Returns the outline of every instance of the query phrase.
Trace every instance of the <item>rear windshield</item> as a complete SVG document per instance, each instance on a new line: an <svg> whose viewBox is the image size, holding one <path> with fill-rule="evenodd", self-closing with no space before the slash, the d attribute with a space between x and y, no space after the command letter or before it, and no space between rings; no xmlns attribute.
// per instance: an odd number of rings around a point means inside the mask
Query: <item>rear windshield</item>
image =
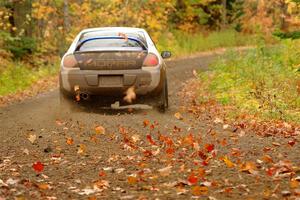
<svg viewBox="0 0 300 200"><path fill-rule="evenodd" d="M79 49L76 51L80 51L103 50L107 49L105 50L120 48L129 48L132 50L146 50L144 49L148 47L147 46L146 40L143 32L139 31L135 32L117 32L109 30L104 30L100 31L93 31L87 32L81 35L78 45ZM120 34L125 34L128 39L122 38L120 38Z"/></svg>
<svg viewBox="0 0 300 200"><path fill-rule="evenodd" d="M102 38L100 39L96 39L90 40L84 43L83 44L78 50L81 51L93 50L98 49L108 49L118 47L126 47L130 48L131 47L134 49L139 50L143 50L143 48L141 44L138 41L127 39L128 40L115 38L111 39Z"/></svg>

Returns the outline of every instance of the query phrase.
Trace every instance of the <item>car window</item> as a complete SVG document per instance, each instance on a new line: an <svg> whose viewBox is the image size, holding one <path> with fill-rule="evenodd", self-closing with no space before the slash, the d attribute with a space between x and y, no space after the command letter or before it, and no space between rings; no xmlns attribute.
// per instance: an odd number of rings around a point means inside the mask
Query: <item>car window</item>
<svg viewBox="0 0 300 200"><path fill-rule="evenodd" d="M92 50L94 49L101 48L105 48L122 47L126 47L130 48L130 47L138 49L143 50L143 48L141 44L137 41L128 39L127 40L123 39L119 39L115 38L111 39L102 38L100 39L93 39L86 42L82 44L79 50L80 51Z"/></svg>

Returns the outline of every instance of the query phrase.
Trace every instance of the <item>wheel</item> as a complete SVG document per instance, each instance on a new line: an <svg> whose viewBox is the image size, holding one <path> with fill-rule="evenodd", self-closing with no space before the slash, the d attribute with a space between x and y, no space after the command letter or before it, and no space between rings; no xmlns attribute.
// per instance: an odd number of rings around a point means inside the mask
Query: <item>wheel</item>
<svg viewBox="0 0 300 200"><path fill-rule="evenodd" d="M168 99L168 88L167 79L165 79L163 89L160 96L159 110L162 112L165 112L168 108L169 104Z"/></svg>

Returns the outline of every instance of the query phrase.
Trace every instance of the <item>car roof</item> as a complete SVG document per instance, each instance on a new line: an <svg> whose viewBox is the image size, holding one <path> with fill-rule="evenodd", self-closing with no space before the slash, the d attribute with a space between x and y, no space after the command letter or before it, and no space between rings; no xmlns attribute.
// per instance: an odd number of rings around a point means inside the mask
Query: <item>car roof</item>
<svg viewBox="0 0 300 200"><path fill-rule="evenodd" d="M138 32L142 31L145 32L145 30L141 28L127 27L101 27L97 28L90 28L82 30L81 33L85 33L95 31L108 31L125 32Z"/></svg>

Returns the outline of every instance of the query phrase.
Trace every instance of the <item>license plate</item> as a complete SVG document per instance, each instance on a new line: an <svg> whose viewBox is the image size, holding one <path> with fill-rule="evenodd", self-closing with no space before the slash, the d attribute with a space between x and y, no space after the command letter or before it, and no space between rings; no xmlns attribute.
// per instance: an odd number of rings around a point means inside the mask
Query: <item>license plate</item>
<svg viewBox="0 0 300 200"><path fill-rule="evenodd" d="M121 76L101 76L100 78L101 82L100 80L101 85L114 86L118 86L122 85L122 83L123 77Z"/></svg>

